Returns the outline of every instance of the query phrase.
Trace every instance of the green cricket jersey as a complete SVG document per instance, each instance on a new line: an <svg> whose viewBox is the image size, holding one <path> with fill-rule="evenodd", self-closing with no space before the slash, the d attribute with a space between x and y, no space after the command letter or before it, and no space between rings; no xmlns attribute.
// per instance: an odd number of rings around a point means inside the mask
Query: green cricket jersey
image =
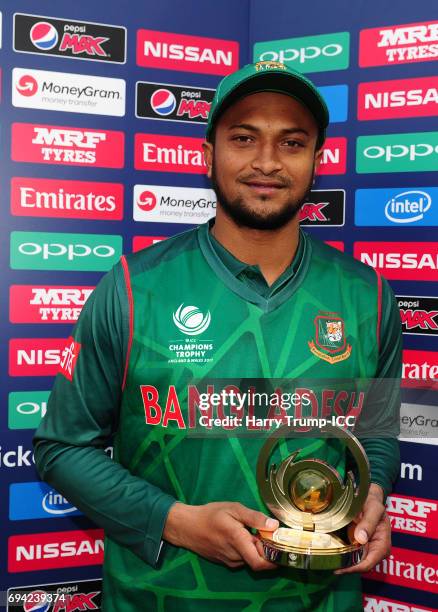
<svg viewBox="0 0 438 612"><path fill-rule="evenodd" d="M233 570L166 543L162 547L162 531L169 509L176 500L195 505L216 501L236 501L266 513L255 479L257 456L267 434L262 429L256 437L189 435L199 413L198 381L205 379L319 379L329 390L331 378L399 377L401 365L400 315L389 285L370 268L301 232L299 249L291 265L270 288L265 284L258 268L240 263L211 237L206 224L126 257L105 275L85 305L73 333L72 358L57 376L45 417L35 436L35 459L41 476L105 530L104 610L108 612L161 611L202 612L206 610L259 612L344 611L362 610L359 576L283 568L257 573L247 567ZM371 466L371 478L388 492L398 471L398 447L395 439L364 439ZM346 453L336 440L300 438L292 440L307 455L327 460L344 473ZM331 407L339 414L360 413L359 397L331 391L324 401L317 393L315 410L320 414ZM102 449L111 433L115 433L113 462ZM376 403L374 424L378 425L380 404Z"/></svg>

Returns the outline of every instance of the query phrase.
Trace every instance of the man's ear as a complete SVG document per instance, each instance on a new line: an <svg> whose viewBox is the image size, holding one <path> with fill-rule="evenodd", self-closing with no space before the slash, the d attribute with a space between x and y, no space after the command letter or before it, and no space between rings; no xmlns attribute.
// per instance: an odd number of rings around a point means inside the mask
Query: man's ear
<svg viewBox="0 0 438 612"><path fill-rule="evenodd" d="M323 148L322 148L315 152L314 165L314 173L316 174L317 171L321 163L322 159Z"/></svg>
<svg viewBox="0 0 438 612"><path fill-rule="evenodd" d="M207 167L207 174L208 178L211 178L212 174L213 156L213 144L207 141L205 141L202 145L204 153L204 157L205 163Z"/></svg>

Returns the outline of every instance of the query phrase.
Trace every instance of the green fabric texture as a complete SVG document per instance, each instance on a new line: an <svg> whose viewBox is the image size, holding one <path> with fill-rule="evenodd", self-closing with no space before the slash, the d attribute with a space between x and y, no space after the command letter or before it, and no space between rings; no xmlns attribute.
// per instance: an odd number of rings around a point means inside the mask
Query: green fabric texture
<svg viewBox="0 0 438 612"><path fill-rule="evenodd" d="M165 543L157 562L166 515L175 500L197 505L215 501L236 501L267 513L255 481L255 465L264 437L191 438L187 428L179 427L174 410L167 425L148 423L141 389L145 384L156 387L163 412L170 386L175 389L187 425L189 418L185 406L188 384L204 378L312 378L322 380L336 378L396 377L400 367L400 320L389 286L383 281L381 347L377 349L377 277L373 270L302 233L299 251L289 271L290 277L271 295L257 293L257 283L249 285L235 277L212 245L206 224L127 257L134 301L133 339L126 386L122 393L122 383L128 344L129 312L126 287L120 263L104 277L84 307L72 336L82 345L72 382L58 373L46 415L35 436L35 460L41 476L105 529L104 608L105 612L225 610L254 611L362 610L359 575L336 577L330 572L307 572L291 569L259 573L246 569L232 570ZM338 313L344 323L346 345L352 347L350 356L331 364L310 351L308 342L315 339L315 318L320 313ZM373 480L388 492L398 467L392 440L366 440ZM327 460L337 466L342 475L345 470L345 452L337 440L293 439L287 447L300 447L306 455ZM204 331L192 337L178 328L174 320L187 327L187 319L175 317L181 305L196 306L199 317L212 317ZM188 343L208 346L203 357L178 357L174 347ZM115 433L114 462L102 450L110 433Z"/></svg>

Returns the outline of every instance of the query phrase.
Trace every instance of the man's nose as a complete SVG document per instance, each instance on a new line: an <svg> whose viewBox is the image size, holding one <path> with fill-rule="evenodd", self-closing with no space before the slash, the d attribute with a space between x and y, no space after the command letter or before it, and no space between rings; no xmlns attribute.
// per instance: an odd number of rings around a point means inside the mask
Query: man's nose
<svg viewBox="0 0 438 612"><path fill-rule="evenodd" d="M274 144L268 143L263 143L257 148L252 164L253 169L258 170L264 174L268 175L281 170L283 166L280 157L278 149Z"/></svg>

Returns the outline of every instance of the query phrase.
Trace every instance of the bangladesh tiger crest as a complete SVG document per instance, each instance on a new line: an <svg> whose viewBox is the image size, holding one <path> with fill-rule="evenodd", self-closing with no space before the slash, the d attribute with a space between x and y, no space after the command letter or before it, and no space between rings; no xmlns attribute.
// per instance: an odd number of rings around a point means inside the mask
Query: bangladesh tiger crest
<svg viewBox="0 0 438 612"><path fill-rule="evenodd" d="M351 354L352 346L347 344L345 330L345 325L343 319L336 313L325 313L316 315L314 320L315 330L315 339L307 342L312 353L319 358L331 363L336 363L349 358Z"/></svg>

